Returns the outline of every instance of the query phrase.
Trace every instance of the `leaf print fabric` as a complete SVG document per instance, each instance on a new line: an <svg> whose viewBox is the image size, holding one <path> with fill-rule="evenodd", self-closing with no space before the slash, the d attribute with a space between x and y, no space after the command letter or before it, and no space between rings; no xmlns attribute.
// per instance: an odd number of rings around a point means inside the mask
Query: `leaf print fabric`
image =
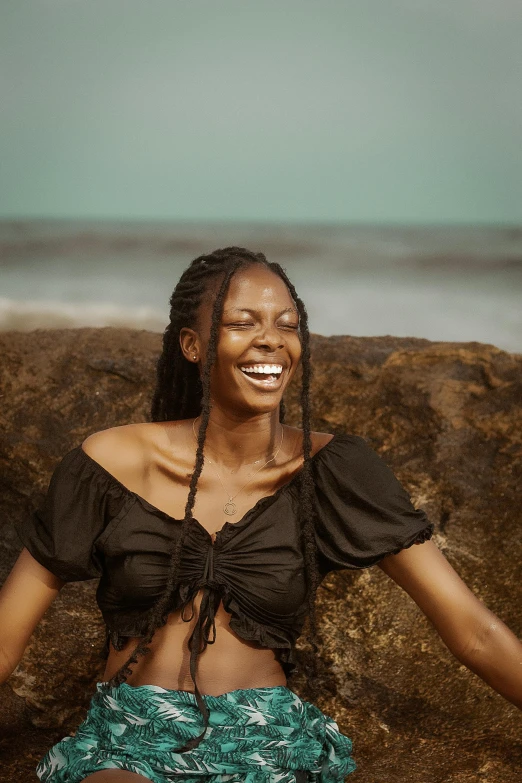
<svg viewBox="0 0 522 783"><path fill-rule="evenodd" d="M74 735L66 737L52 747L39 763L36 772L42 783L79 783L88 775L103 769L123 769L141 774L155 783L318 783L338 783L355 769L351 739L340 733L336 723L312 704L302 700L286 686L234 690L219 696L203 696L211 715L207 732L202 742L191 751L180 753L175 751L202 731L203 721L193 693L166 689L153 685L131 686L126 683L105 690L105 683L97 683L97 692L93 695L87 716Z"/></svg>

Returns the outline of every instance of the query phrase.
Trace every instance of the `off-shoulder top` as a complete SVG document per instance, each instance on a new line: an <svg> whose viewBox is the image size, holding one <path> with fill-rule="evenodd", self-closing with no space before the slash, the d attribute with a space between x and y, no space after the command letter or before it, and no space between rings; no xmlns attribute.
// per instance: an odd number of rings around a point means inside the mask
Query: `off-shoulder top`
<svg viewBox="0 0 522 783"><path fill-rule="evenodd" d="M18 536L35 559L65 582L100 578L96 596L108 632L103 656L108 654L108 641L121 650L128 637L144 636L149 610L163 592L171 553L182 523L123 485L78 445L65 455L54 471L43 504L23 521ZM198 591L203 590L198 617L192 632L191 677L200 703L196 680L197 657L215 633L214 617L220 602L231 616L230 627L240 637L273 650L287 677L295 667L293 652L304 623L307 607L304 561L300 543L299 492L301 469L273 494L262 498L236 523L225 523L214 539L195 517L184 544L181 564L170 611L189 607ZM383 460L359 435L337 434L311 458L314 481L313 506L316 545L321 576L339 569L361 569L374 565L385 556L430 538L434 529L424 512L413 507L410 497Z"/></svg>

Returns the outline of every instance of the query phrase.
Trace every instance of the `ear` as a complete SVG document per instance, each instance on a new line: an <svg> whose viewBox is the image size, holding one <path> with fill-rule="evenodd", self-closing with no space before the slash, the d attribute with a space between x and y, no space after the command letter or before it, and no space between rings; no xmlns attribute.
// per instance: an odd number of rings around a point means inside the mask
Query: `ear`
<svg viewBox="0 0 522 783"><path fill-rule="evenodd" d="M192 363L197 363L200 361L201 353L201 349L199 337L196 331L188 327L183 327L180 331L179 339L182 352L185 358Z"/></svg>

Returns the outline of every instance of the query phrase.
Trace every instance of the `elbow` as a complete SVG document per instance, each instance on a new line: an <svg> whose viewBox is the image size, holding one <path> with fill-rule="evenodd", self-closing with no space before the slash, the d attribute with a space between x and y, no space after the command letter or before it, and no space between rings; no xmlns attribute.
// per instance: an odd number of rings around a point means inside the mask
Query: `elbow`
<svg viewBox="0 0 522 783"><path fill-rule="evenodd" d="M475 664L487 655L502 623L494 616L476 627L471 631L461 637L458 641L448 645L448 647L457 660L469 668L473 669Z"/></svg>

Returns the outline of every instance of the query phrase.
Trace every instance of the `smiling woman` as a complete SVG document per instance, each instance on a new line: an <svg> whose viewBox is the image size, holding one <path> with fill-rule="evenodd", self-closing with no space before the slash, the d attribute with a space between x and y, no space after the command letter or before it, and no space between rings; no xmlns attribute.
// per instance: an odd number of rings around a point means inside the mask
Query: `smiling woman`
<svg viewBox="0 0 522 783"><path fill-rule="evenodd" d="M522 646L511 632L474 597L430 540L434 528L423 511L414 508L407 493L380 457L359 436L310 431L310 348L306 309L281 266L244 248L230 247L199 257L185 270L171 297L170 321L164 335L150 420L94 433L63 457L52 476L45 502L21 527L22 552L0 595L0 617L5 679L14 668L34 627L64 582L100 578L97 599L107 627L106 670L75 737L66 737L47 752L36 769L43 783L113 783L144 779L160 782L334 783L354 771L350 739L341 733L333 719L289 689L287 679L295 669L294 649L308 616L308 639L317 655L315 597L319 583L332 570L366 568L377 564L413 597L457 657L512 702L522 707ZM285 425L284 393L301 364L302 428Z"/></svg>

